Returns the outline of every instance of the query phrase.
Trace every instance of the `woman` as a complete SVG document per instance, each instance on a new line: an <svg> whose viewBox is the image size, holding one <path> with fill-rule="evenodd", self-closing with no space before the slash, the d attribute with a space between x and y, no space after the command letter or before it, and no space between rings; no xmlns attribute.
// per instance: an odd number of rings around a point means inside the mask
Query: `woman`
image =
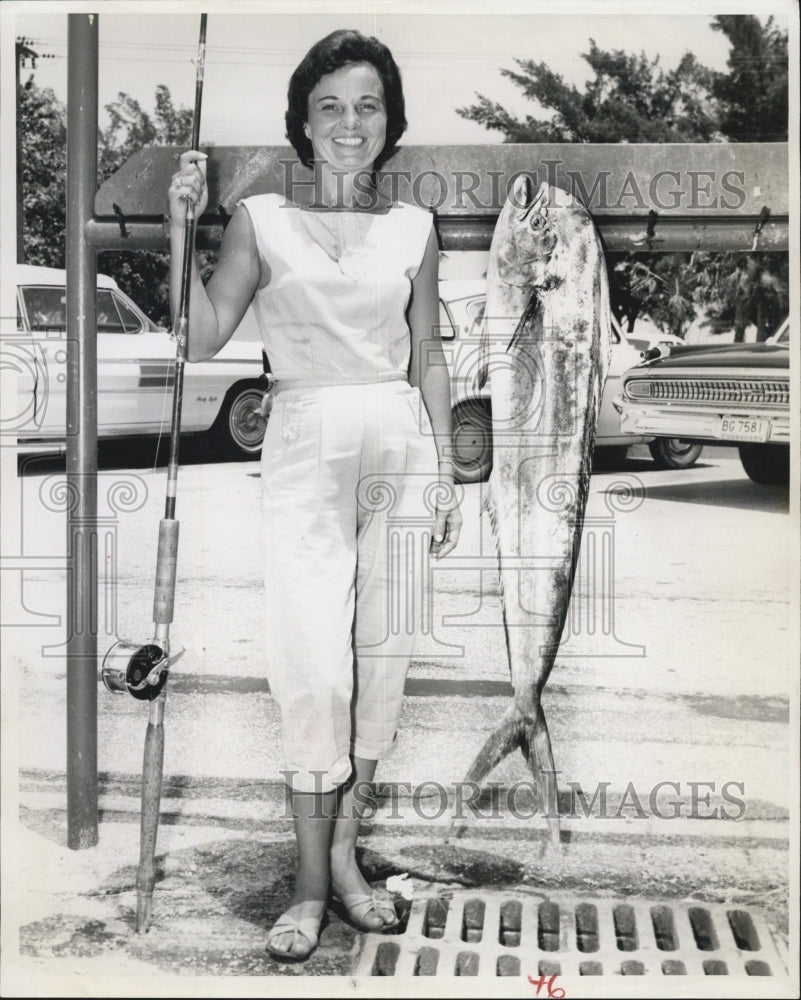
<svg viewBox="0 0 801 1000"><path fill-rule="evenodd" d="M337 31L315 44L290 78L287 132L302 162L313 169L314 185L294 185L292 201L270 194L243 199L226 229L217 268L205 288L193 269L188 357L193 362L211 357L227 342L252 300L274 377L274 403L263 445L262 475L266 546L265 599L268 679L280 707L285 769L299 850L294 896L268 936L268 951L283 960L303 960L314 950L330 892L340 901L355 927L377 932L397 924L392 897L368 884L357 866L355 849L367 783L394 741L405 679L421 606L414 584L422 574L421 544L439 558L456 546L462 521L451 486L449 381L438 333L438 246L430 214L413 206L392 203L376 190L374 169L393 149L406 126L399 70L384 44L353 31ZM170 186L173 313L177 312L185 198L193 201L200 216L207 201L201 153L185 153Z"/></svg>

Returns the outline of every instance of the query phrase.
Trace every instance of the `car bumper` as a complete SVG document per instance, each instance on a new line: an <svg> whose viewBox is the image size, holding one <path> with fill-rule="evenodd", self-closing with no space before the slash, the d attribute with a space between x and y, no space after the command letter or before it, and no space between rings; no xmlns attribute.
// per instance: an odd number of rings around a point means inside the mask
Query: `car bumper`
<svg viewBox="0 0 801 1000"><path fill-rule="evenodd" d="M758 438L766 443L789 444L790 437L789 413L757 410L728 405L725 410L644 405L640 402L631 402L618 395L613 402L620 415L620 430L626 434L714 441L754 442L756 438L729 428L724 431L724 417L742 418L749 422L760 421L761 432L766 436Z"/></svg>

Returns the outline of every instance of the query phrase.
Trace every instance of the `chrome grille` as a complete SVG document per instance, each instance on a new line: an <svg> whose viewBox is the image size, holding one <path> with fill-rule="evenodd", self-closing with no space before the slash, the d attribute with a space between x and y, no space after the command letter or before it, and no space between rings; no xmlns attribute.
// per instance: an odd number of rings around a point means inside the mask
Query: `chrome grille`
<svg viewBox="0 0 801 1000"><path fill-rule="evenodd" d="M631 398L680 401L717 402L735 404L789 405L789 380L779 379L739 379L671 378L633 379L626 384L626 392Z"/></svg>

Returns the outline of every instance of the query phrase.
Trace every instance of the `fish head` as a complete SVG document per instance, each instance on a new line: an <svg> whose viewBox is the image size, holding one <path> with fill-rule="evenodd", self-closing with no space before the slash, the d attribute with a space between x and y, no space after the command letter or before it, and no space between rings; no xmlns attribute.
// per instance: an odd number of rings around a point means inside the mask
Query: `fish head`
<svg viewBox="0 0 801 1000"><path fill-rule="evenodd" d="M551 205L550 188L544 181L536 191L531 176L522 173L514 182L496 226L496 256L498 277L506 284L534 288L548 284L548 265L558 241L555 213Z"/></svg>

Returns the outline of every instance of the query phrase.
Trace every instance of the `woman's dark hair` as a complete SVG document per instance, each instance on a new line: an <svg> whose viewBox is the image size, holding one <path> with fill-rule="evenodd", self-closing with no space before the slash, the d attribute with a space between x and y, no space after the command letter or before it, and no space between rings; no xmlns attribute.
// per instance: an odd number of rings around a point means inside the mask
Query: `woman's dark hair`
<svg viewBox="0 0 801 1000"><path fill-rule="evenodd" d="M295 70L290 80L288 91L288 108L285 118L288 138L304 165L311 167L314 155L311 141L306 137L303 127L307 120L309 95L322 77L336 71L349 63L369 63L375 68L382 82L387 116L386 143L375 163L377 168L391 153L407 126L400 73L389 49L376 38L365 36L354 30L337 30L322 39L312 47Z"/></svg>

